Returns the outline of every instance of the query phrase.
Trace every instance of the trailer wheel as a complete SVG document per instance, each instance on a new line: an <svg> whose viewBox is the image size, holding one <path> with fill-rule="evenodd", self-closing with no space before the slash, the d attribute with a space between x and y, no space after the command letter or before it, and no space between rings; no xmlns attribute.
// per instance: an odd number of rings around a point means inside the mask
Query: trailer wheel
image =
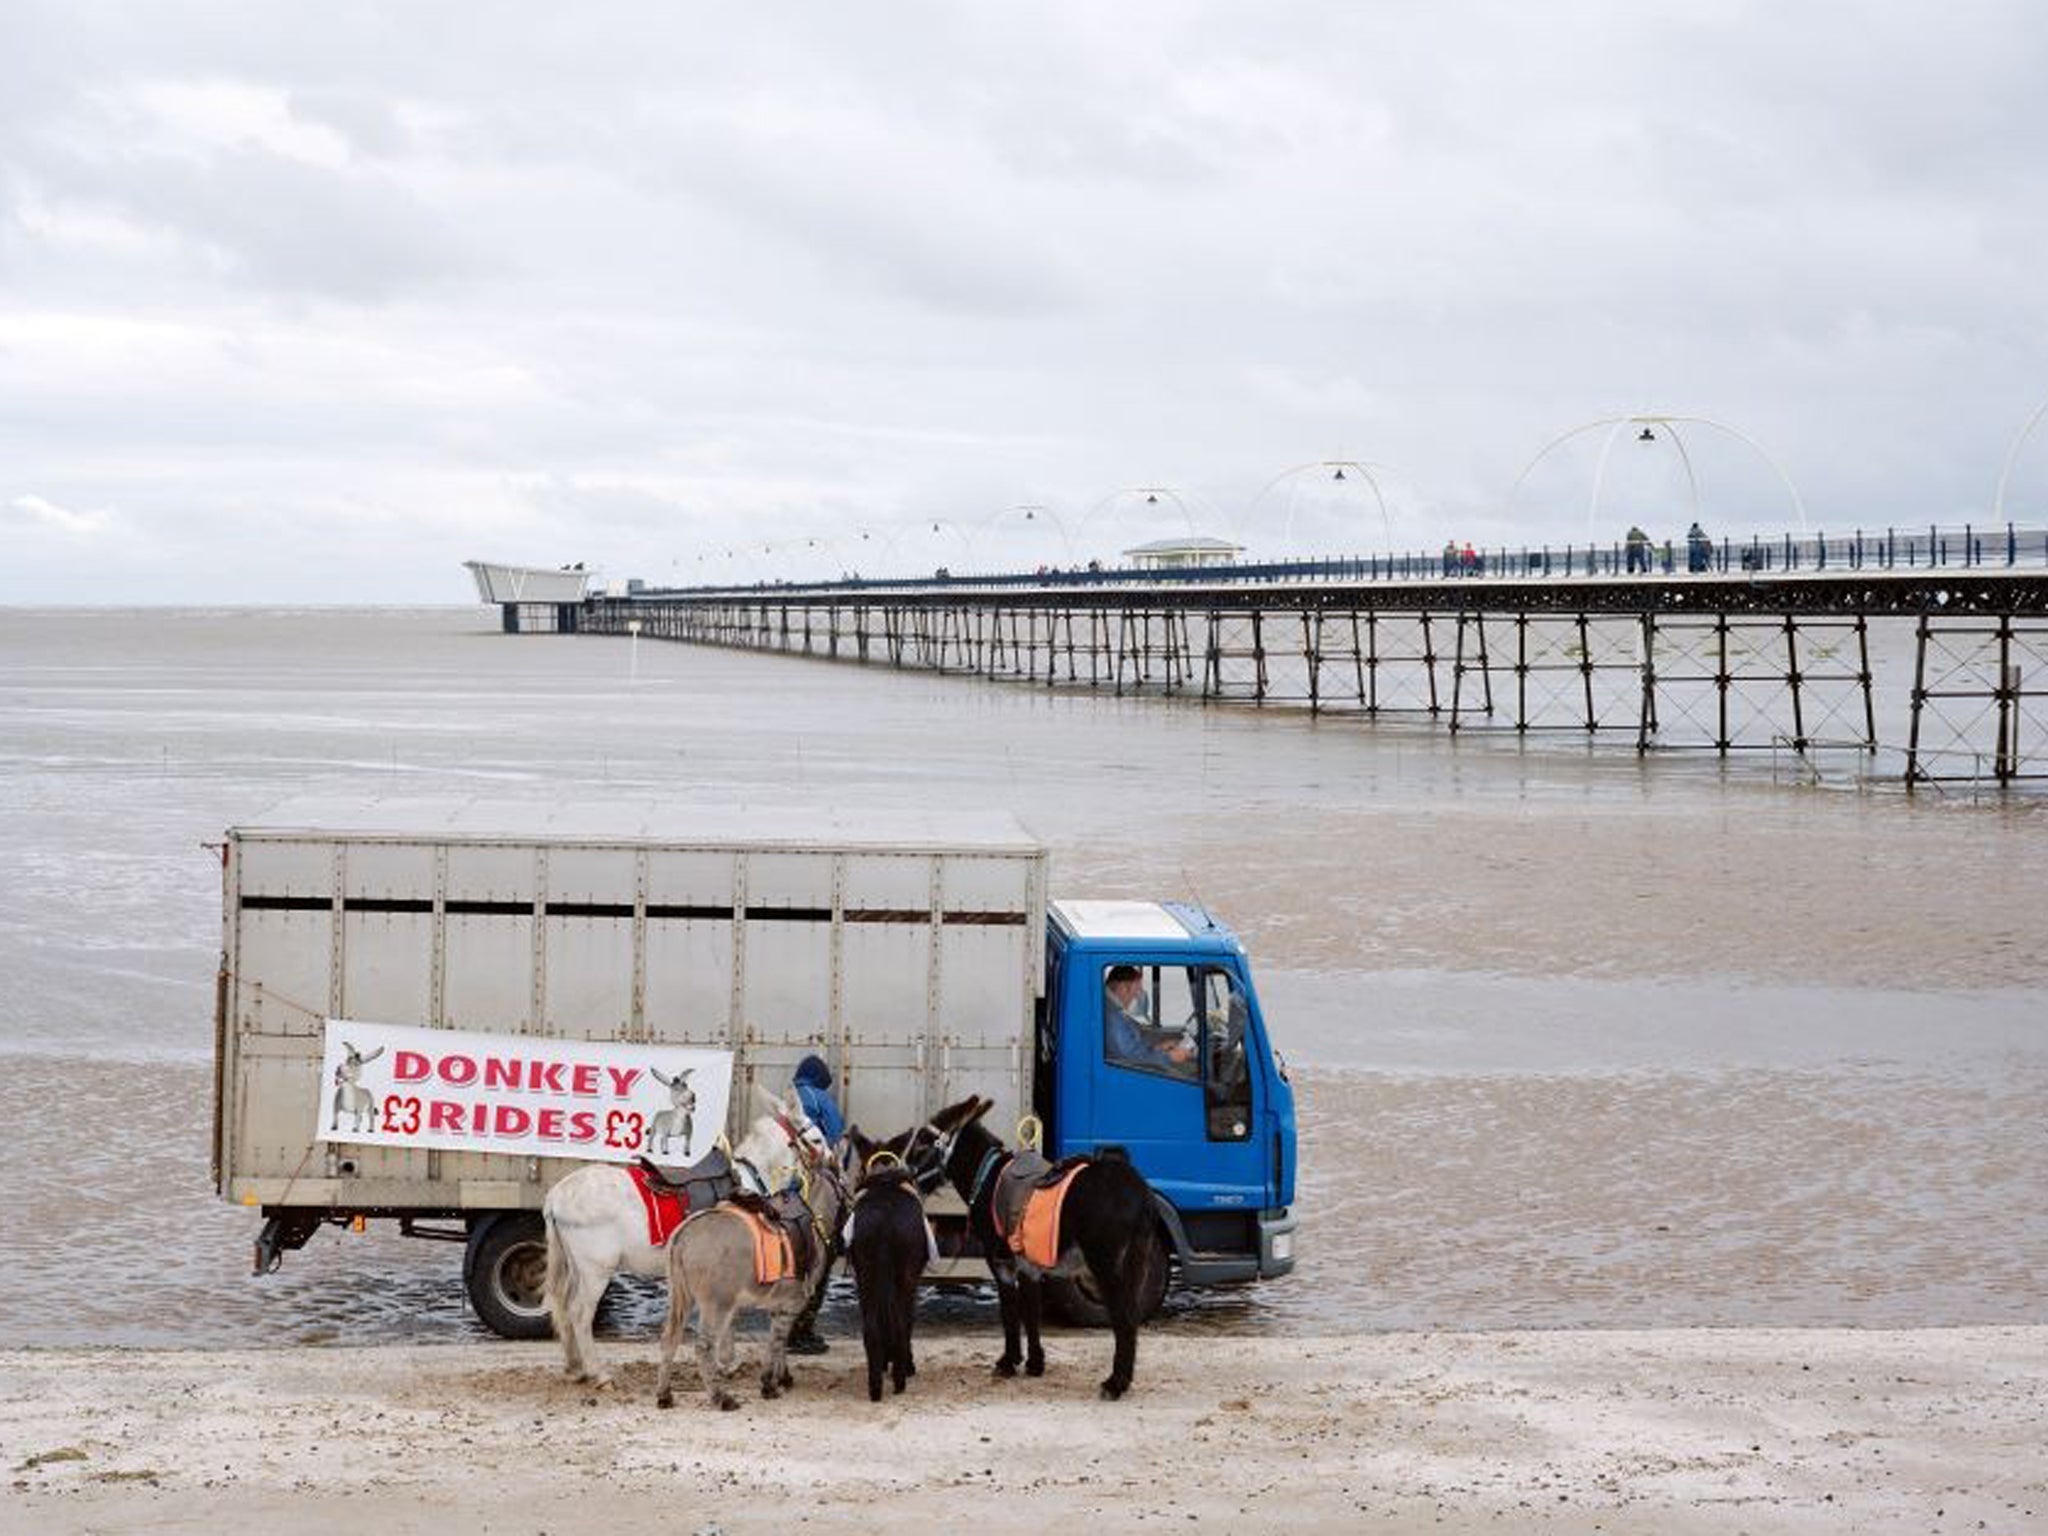
<svg viewBox="0 0 2048 1536"><path fill-rule="evenodd" d="M1074 1280L1056 1279L1045 1282L1045 1296L1055 1315L1065 1321L1078 1326L1102 1328L1109 1326L1109 1317L1091 1278L1085 1275ZM1169 1282L1169 1252L1161 1235L1155 1227L1150 1240L1146 1280L1139 1293L1139 1322L1145 1322L1156 1316L1162 1306Z"/></svg>
<svg viewBox="0 0 2048 1536"><path fill-rule="evenodd" d="M539 1213L517 1212L486 1219L471 1231L465 1258L465 1278L469 1296L479 1318L494 1332L505 1338L526 1340L545 1339L552 1333L545 1295L546 1247L545 1227Z"/></svg>

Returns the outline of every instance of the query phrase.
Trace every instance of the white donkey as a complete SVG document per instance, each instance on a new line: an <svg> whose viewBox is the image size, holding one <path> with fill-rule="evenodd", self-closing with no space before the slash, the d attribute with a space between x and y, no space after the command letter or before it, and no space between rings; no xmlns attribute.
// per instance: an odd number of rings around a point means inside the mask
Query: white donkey
<svg viewBox="0 0 2048 1536"><path fill-rule="evenodd" d="M330 1131L339 1130L339 1120L346 1114L351 1120L351 1132L376 1131L376 1106L374 1096L360 1085L361 1068L384 1053L381 1045L366 1055L344 1040L346 1057L335 1069L335 1088Z"/></svg>
<svg viewBox="0 0 2048 1536"><path fill-rule="evenodd" d="M683 1069L672 1078L651 1067L652 1077L669 1090L671 1103L669 1109L658 1112L651 1117L647 1131L646 1155L656 1158L665 1158L670 1154L669 1143L679 1137L683 1144L683 1155L688 1156L693 1133L696 1095L687 1083L693 1069Z"/></svg>
<svg viewBox="0 0 2048 1536"><path fill-rule="evenodd" d="M666 1249L649 1244L646 1207L625 1166L593 1162L561 1179L549 1192L542 1206L547 1238L546 1293L556 1335L563 1347L566 1376L575 1381L591 1380L601 1387L611 1386L611 1374L597 1360L592 1333L594 1314L609 1283L621 1270L647 1279L667 1276ZM815 1164L829 1154L826 1139L797 1103L784 1101L755 1087L763 1112L731 1155L732 1173L739 1186L763 1194L786 1187L795 1177L798 1166Z"/></svg>

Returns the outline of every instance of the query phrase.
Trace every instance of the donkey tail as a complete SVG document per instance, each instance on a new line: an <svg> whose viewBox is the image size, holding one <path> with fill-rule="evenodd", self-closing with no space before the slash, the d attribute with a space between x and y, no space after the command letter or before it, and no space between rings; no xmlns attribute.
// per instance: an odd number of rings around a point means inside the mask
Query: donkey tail
<svg viewBox="0 0 2048 1536"><path fill-rule="evenodd" d="M572 1338L570 1321L578 1290L578 1267L568 1253L553 1211L544 1207L543 1213L546 1235L545 1291L550 1315L557 1338L566 1341Z"/></svg>

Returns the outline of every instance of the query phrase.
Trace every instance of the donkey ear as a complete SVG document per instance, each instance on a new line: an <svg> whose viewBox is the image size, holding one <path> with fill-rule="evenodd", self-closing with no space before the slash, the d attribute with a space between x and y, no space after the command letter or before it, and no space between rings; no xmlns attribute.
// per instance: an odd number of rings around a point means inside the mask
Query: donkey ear
<svg viewBox="0 0 2048 1536"><path fill-rule="evenodd" d="M971 1113L968 1118L970 1122L979 1120L992 1110L995 1106L995 1100L984 1097L976 1100Z"/></svg>
<svg viewBox="0 0 2048 1536"><path fill-rule="evenodd" d="M782 1100L757 1080L751 1087L757 1108L771 1115L786 1115L786 1107Z"/></svg>
<svg viewBox="0 0 2048 1536"><path fill-rule="evenodd" d="M943 1132L956 1130L968 1123L974 1118L980 1101L973 1096L958 1103L945 1107L932 1116L930 1123Z"/></svg>
<svg viewBox="0 0 2048 1536"><path fill-rule="evenodd" d="M375 1060L383 1054L385 1047L381 1045L362 1058L365 1063Z"/></svg>

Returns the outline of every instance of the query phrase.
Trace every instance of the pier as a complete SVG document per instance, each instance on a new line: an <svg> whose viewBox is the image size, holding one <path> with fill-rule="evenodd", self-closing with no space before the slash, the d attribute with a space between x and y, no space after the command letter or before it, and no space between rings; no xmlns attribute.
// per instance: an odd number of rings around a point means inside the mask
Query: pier
<svg viewBox="0 0 2048 1536"><path fill-rule="evenodd" d="M2007 528L1846 539L1796 538L1716 546L1695 556L1701 570L1673 569L1668 550L1633 572L1621 549L1496 550L1469 561L1417 554L1159 571L1065 571L662 590L588 599L572 622L581 631L925 670L1042 686L1432 722L1451 732L1569 735L1627 743L1638 753L1770 754L1806 765L1863 758L1862 778L1895 777L1910 787L2048 783L2048 534ZM1879 700L1870 639L1875 623L1911 626L1914 659L1902 704L1908 725L1895 772L1877 771Z"/></svg>

